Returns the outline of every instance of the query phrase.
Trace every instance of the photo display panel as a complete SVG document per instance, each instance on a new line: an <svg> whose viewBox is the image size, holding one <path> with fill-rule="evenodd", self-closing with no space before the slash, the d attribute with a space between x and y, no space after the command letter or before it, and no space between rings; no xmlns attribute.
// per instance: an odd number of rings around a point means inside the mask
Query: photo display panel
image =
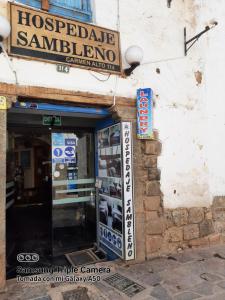
<svg viewBox="0 0 225 300"><path fill-rule="evenodd" d="M97 180L98 196L98 236L99 242L111 250L120 257L127 260L134 259L134 232L133 209L133 196L132 173L132 159L131 128L130 122L123 122L111 126L98 131L97 138L98 146L98 176Z"/></svg>

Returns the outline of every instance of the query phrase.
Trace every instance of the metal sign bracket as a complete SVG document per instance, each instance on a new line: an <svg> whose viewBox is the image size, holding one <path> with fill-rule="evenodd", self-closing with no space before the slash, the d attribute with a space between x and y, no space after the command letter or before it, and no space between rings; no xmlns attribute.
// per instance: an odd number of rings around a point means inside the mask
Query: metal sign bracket
<svg viewBox="0 0 225 300"><path fill-rule="evenodd" d="M207 26L206 25L205 29L193 37L191 39L187 40L186 33L186 26L184 29L184 53L186 57L188 52L188 51L198 40L203 34L210 30L217 25L219 24L216 22L214 22L212 26L213 27Z"/></svg>

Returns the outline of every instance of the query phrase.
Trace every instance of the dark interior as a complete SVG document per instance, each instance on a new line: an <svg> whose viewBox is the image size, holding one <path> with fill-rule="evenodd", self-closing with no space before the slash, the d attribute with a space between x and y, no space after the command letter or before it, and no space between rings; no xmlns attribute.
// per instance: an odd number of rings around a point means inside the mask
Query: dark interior
<svg viewBox="0 0 225 300"><path fill-rule="evenodd" d="M77 140L85 139L87 149L92 149L88 152L86 178L94 177L94 143L93 126L94 128L97 120L77 118L69 116L62 116L62 122L63 126L58 127L42 125L42 114L22 113L16 113L13 109L8 115L8 140L7 163L7 183L14 182L15 186L15 193L13 194L13 188L9 186L7 190L8 195L7 200L8 207L6 213L7 218L6 222L7 238L7 279L12 278L16 276L16 268L19 266L45 267L56 266L65 266L70 265L63 254L92 247L96 241L96 217L95 204L87 202L71 203L60 205L54 205L54 200L57 204L58 199L57 192L63 192L52 188L52 179L53 181L52 169L51 136L52 132L70 132L76 134ZM40 258L39 263L19 263L16 256L20 253L37 253ZM86 198L89 192L76 192L72 190L66 193L66 199L71 199ZM80 187L86 190L91 186L83 183ZM74 216L77 222L72 225L72 217L66 216ZM74 169L79 169L76 164L68 164L69 166L74 165ZM62 220L71 218L71 222L67 220L64 225ZM14 197L14 202L10 204L10 202ZM71 126L73 123L77 127Z"/></svg>

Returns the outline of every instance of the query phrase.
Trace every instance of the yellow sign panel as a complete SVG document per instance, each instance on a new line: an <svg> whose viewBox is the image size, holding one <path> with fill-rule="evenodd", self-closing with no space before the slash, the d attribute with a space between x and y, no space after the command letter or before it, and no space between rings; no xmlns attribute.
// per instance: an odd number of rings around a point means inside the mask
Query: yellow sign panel
<svg viewBox="0 0 225 300"><path fill-rule="evenodd" d="M11 33L10 46L10 54L35 59L66 64L73 66L119 74L121 73L121 63L119 33L118 32L89 24L76 21L53 15L46 12L33 9L11 3L10 6Z"/></svg>
<svg viewBox="0 0 225 300"><path fill-rule="evenodd" d="M6 97L2 96L0 96L0 109L2 110L6 110L7 108L7 101Z"/></svg>

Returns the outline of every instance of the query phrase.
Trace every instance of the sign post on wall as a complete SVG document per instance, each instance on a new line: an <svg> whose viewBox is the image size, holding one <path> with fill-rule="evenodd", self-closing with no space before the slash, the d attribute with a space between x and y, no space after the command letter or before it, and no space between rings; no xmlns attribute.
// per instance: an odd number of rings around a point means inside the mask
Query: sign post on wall
<svg viewBox="0 0 225 300"><path fill-rule="evenodd" d="M152 108L153 107L152 102L153 94L152 89L148 88L144 88L146 89L138 89L137 92L137 138L142 139L153 139L153 127Z"/></svg>

